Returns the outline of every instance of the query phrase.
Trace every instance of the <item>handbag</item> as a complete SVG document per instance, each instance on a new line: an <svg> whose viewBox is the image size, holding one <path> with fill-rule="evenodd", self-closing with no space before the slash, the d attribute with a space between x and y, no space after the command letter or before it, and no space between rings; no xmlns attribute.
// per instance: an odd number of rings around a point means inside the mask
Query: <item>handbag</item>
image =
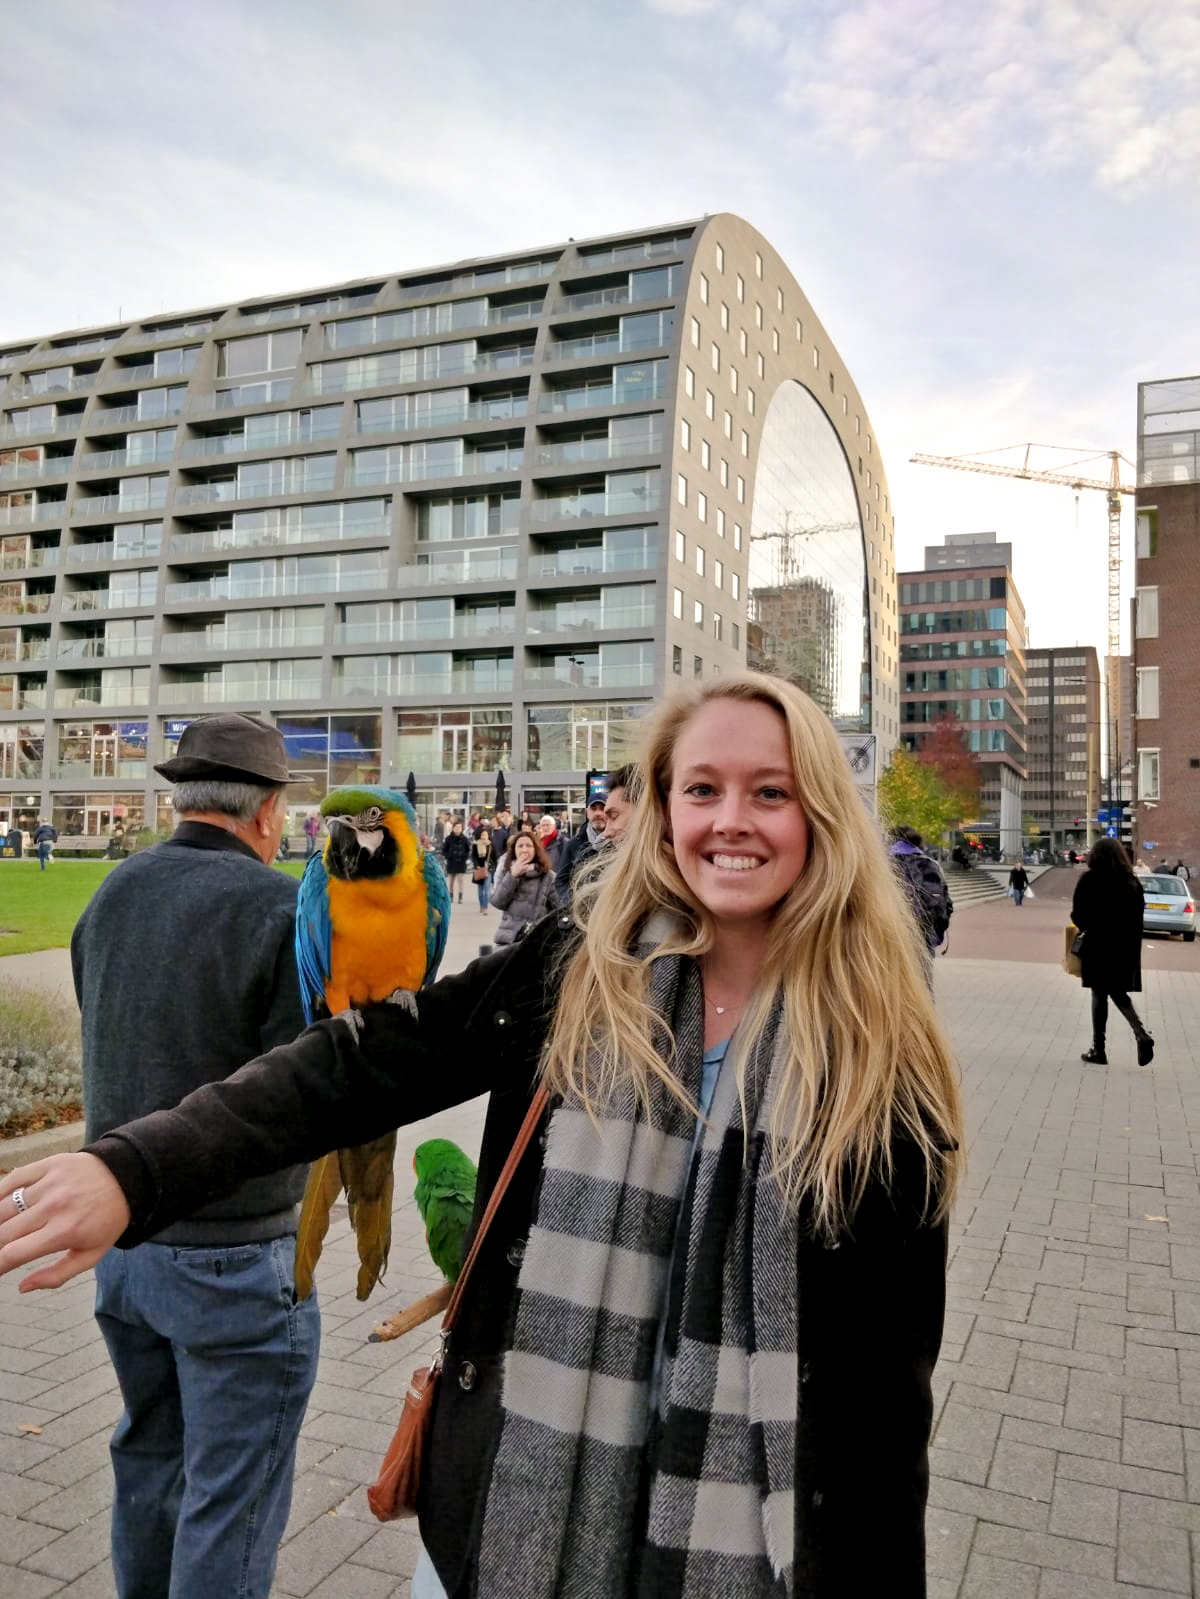
<svg viewBox="0 0 1200 1599"><path fill-rule="evenodd" d="M1072 923L1068 923L1064 931L1064 949L1062 966L1069 976L1082 978L1082 965L1081 956L1085 934Z"/></svg>
<svg viewBox="0 0 1200 1599"><path fill-rule="evenodd" d="M439 1346L430 1364L414 1371L406 1390L400 1420L383 1462L377 1480L367 1491L369 1507L378 1520L387 1521L413 1515L444 1355L460 1309L465 1287L493 1218L526 1149L547 1108L549 1097L545 1087L538 1088L491 1196L453 1290L440 1330Z"/></svg>
<svg viewBox="0 0 1200 1599"><path fill-rule="evenodd" d="M478 866L473 870L472 877L472 881L477 883L486 880L489 874L486 866Z"/></svg>

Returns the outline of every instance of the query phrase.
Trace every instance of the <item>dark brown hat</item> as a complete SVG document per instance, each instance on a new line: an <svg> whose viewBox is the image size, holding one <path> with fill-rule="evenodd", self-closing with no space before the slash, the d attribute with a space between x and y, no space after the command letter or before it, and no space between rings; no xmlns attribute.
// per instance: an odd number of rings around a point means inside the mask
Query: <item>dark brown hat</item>
<svg viewBox="0 0 1200 1599"><path fill-rule="evenodd" d="M177 755L153 769L173 783L207 779L280 784L302 777L287 770L285 740L277 728L259 717L246 713L223 713L198 718L185 728L179 740Z"/></svg>

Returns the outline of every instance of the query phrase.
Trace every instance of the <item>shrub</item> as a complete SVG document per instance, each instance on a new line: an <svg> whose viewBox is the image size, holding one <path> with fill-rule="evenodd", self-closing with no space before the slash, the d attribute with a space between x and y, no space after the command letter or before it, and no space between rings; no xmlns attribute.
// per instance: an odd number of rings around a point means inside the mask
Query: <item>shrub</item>
<svg viewBox="0 0 1200 1599"><path fill-rule="evenodd" d="M75 1005L57 996L13 984L0 992L0 1137L7 1137L75 1118L82 1100L81 1057L78 1014Z"/></svg>

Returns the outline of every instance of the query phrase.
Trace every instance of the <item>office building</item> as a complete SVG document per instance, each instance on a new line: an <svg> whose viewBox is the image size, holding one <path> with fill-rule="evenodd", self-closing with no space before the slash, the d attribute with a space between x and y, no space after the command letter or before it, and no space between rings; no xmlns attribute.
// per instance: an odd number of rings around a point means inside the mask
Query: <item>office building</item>
<svg viewBox="0 0 1200 1599"><path fill-rule="evenodd" d="M1026 838L1034 834L1039 845L1053 850L1086 849L1094 839L1103 798L1100 762L1101 709L1099 659L1094 646L1072 646L1055 648L1029 648L1026 659L1027 777L1023 790L1023 821Z"/></svg>
<svg viewBox="0 0 1200 1599"><path fill-rule="evenodd" d="M309 774L289 797L304 812L334 783L416 778L422 810L486 806L502 769L510 796L529 807L579 805L586 770L616 766L632 754L641 717L674 676L712 676L741 666L756 593L792 587L803 598L791 626L822 629L814 686L841 729L872 731L888 749L898 736L897 626L892 515L883 465L863 400L798 283L765 238L725 213L693 222L16 342L0 348L0 822L49 814L65 835L170 822L167 786L152 773L196 713L219 708L264 712L284 728L292 767Z"/></svg>
<svg viewBox="0 0 1200 1599"><path fill-rule="evenodd" d="M979 757L981 769L980 813L972 829L1007 856L1018 854L1022 845L1022 794L1026 772L1025 682L1027 639L1024 608L1010 571L1011 547L985 534L948 536L945 546L926 547L924 570L899 573L901 652L901 742L906 749L917 752L939 721L950 717L962 726L968 748Z"/></svg>
<svg viewBox="0 0 1200 1599"><path fill-rule="evenodd" d="M1200 609L1200 376L1139 384L1133 664L1134 668L1135 846L1141 857L1183 859L1194 867L1200 865L1200 671L1195 622Z"/></svg>

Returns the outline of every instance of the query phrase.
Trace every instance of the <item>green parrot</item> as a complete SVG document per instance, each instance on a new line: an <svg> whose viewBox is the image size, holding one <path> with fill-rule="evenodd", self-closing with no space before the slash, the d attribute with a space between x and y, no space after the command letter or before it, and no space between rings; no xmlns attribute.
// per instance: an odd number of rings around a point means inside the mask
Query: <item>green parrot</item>
<svg viewBox="0 0 1200 1599"><path fill-rule="evenodd" d="M423 1142L415 1152L413 1165L417 1180L414 1198L426 1227L427 1242L431 1256L448 1283L453 1284L458 1278L462 1265L465 1239L473 1213L477 1174L477 1167L458 1146L444 1138Z"/></svg>
<svg viewBox="0 0 1200 1599"><path fill-rule="evenodd" d="M305 1018L311 1023L321 1009L355 1023L355 1008L372 1003L394 1003L416 1013L415 991L433 981L446 946L450 912L449 894L440 862L421 842L416 814L405 795L383 787L365 786L331 790L320 807L329 835L324 849L309 860L298 893L295 944ZM298 1298L308 1298L334 1204L344 1187L360 1260L356 1296L364 1301L384 1272L390 1248L395 1132L363 1145L331 1152L311 1166L297 1231L295 1279Z"/></svg>

